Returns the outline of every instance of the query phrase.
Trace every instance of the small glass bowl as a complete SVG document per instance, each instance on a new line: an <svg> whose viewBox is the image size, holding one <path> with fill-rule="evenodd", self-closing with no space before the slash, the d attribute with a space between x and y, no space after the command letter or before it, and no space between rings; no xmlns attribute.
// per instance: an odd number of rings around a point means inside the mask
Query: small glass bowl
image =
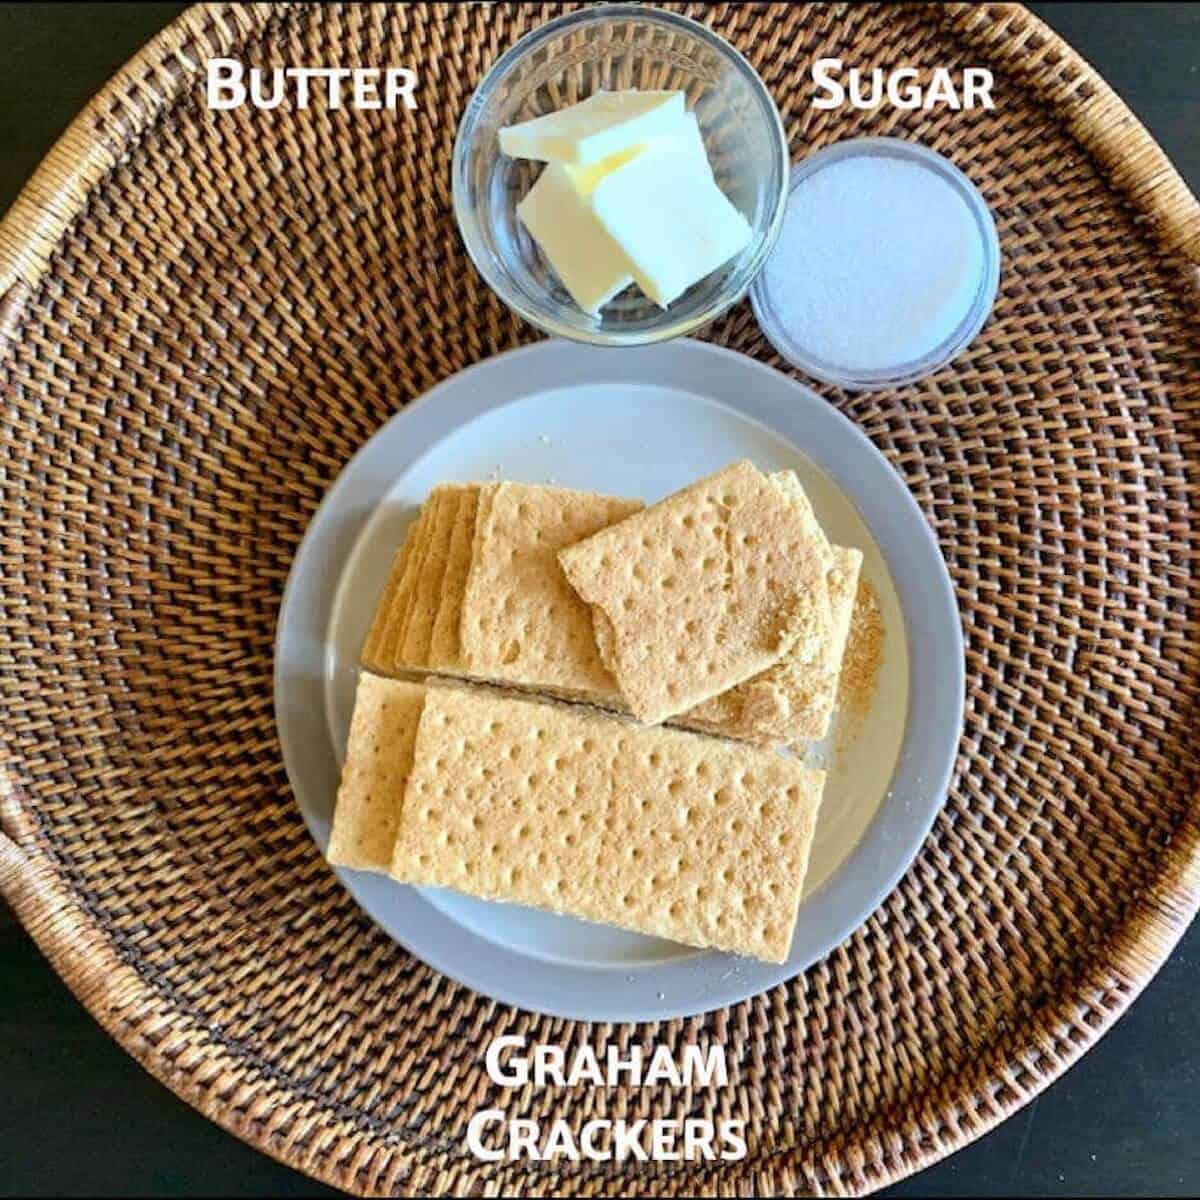
<svg viewBox="0 0 1200 1200"><path fill-rule="evenodd" d="M785 134L774 101L753 68L732 46L697 22L673 13L629 4L590 7L546 23L521 39L496 62L473 95L459 126L452 163L453 203L457 222L471 260L501 299L525 320L551 334L598 345L640 345L682 336L710 322L743 297L767 258L781 227L788 185L789 156ZM578 309L518 219L515 207L535 181L542 164L506 157L499 151L498 129L573 104L600 89L622 90L682 89L699 122L718 184L753 227L751 240L738 256L693 286L664 311L633 286L605 306L597 319Z"/></svg>
<svg viewBox="0 0 1200 1200"><path fill-rule="evenodd" d="M891 137L866 137L841 141L805 158L792 169L788 191L789 197L801 182L832 162L856 155L881 155L913 161L936 172L959 192L974 218L982 246L982 267L976 296L959 325L950 335L920 358L882 368L858 370L826 361L808 351L796 333L785 325L772 303L765 273L757 278L751 293L753 311L763 333L785 359L810 377L853 391L876 391L904 386L932 374L953 360L979 333L992 310L1000 279L1000 248L994 219L981 193L971 180L945 157L923 145Z"/></svg>

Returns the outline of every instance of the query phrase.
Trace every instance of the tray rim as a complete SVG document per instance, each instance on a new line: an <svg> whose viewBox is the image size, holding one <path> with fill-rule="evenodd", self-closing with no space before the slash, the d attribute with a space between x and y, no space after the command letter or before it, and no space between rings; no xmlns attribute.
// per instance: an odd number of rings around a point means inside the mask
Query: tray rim
<svg viewBox="0 0 1200 1200"><path fill-rule="evenodd" d="M1192 811L1161 852L1159 875L1079 971L1023 1023L993 1042L979 1062L910 1098L899 1113L884 1111L801 1152L789 1146L761 1155L750 1168L761 1190L791 1192L801 1188L872 1191L907 1177L969 1144L1036 1097L1106 1033L1156 974L1200 908L1200 812ZM77 895L63 886L16 784L0 769L0 891L55 970L103 1028L150 1073L205 1116L260 1151L331 1186L352 1191L365 1170L314 1150L298 1151L220 1093L225 1070L247 1064L211 1040L207 1086L176 1066L171 1050L191 1049L206 1032L184 1011L171 1006L117 956ZM305 6L288 2L271 5L197 4L179 16L115 73L56 141L0 223L0 354L19 333L22 309L46 272L61 237L86 208L93 191L152 126L186 98L204 55L220 56L276 25L304 18ZM1200 203L1145 127L1090 63L1022 4L921 4L930 23L993 58L1037 93L1097 165L1116 193L1145 215L1161 248L1187 264L1179 290L1195 307L1200 301ZM393 1158L383 1178L371 1171L371 1189L390 1189L405 1168L424 1173L403 1148L377 1140L370 1154L352 1156L358 1164L390 1149ZM254 1066L261 1091L303 1117L306 1105ZM1080 995L1091 992L1113 996L1097 1021L1079 1020ZM327 1114L326 1128L341 1137L372 1134L356 1121ZM671 1175L639 1178L647 1194L655 1194ZM450 1186L462 1175L452 1166L439 1172ZM1102 977L1121 979L1121 991L1105 986ZM1043 66L1055 78L1050 84L1035 73Z"/></svg>

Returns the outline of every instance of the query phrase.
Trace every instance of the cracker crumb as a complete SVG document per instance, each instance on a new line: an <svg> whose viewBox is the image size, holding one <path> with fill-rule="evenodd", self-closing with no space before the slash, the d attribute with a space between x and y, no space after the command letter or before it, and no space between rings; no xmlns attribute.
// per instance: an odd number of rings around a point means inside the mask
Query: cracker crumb
<svg viewBox="0 0 1200 1200"><path fill-rule="evenodd" d="M883 650L885 629L876 594L868 581L860 578L838 689L837 707L841 715L839 726L839 748L856 738L873 702Z"/></svg>

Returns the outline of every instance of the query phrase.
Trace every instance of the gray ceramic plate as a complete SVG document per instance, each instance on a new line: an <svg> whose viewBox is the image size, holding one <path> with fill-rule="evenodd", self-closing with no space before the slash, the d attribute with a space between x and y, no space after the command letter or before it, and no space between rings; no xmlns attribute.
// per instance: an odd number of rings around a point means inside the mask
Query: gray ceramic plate
<svg viewBox="0 0 1200 1200"><path fill-rule="evenodd" d="M860 431L811 391L742 355L686 339L654 347L616 351L552 341L490 359L444 382L387 423L344 469L315 516L293 564L279 617L275 669L277 723L289 778L304 818L322 850L326 844L353 699L357 655L402 533L429 489L440 481L506 478L656 499L742 456L766 469L797 469L831 540L864 549L864 574L878 595L887 635L877 688L866 716L840 725L813 755L830 773L789 961L781 966L700 951L568 918L434 890L405 887L366 872L338 871L351 894L389 935L435 968L497 1000L568 1018L615 1021L677 1018L738 1002L795 975L837 945L879 904L909 866L943 801L960 736L964 688L963 646L952 586L931 530L897 474Z"/></svg>

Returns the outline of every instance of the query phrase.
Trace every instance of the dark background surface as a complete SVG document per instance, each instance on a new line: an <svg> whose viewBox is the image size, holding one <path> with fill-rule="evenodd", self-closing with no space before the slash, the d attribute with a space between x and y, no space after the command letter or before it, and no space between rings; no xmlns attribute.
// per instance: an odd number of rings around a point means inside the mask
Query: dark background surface
<svg viewBox="0 0 1200 1200"><path fill-rule="evenodd" d="M7 908L0 902L0 1193L50 1195L289 1195L333 1193L248 1148L191 1110L112 1043L56 977ZM1134 1009L1069 1074L992 1134L887 1193L897 1196L1196 1196L1200 1186L1200 927L1192 929ZM6 209L59 132L108 77L184 7L176 4L17 4L0 6L0 210ZM1032 5L1104 74L1156 136L1195 191L1200 189L1200 4L1071 4Z"/></svg>

